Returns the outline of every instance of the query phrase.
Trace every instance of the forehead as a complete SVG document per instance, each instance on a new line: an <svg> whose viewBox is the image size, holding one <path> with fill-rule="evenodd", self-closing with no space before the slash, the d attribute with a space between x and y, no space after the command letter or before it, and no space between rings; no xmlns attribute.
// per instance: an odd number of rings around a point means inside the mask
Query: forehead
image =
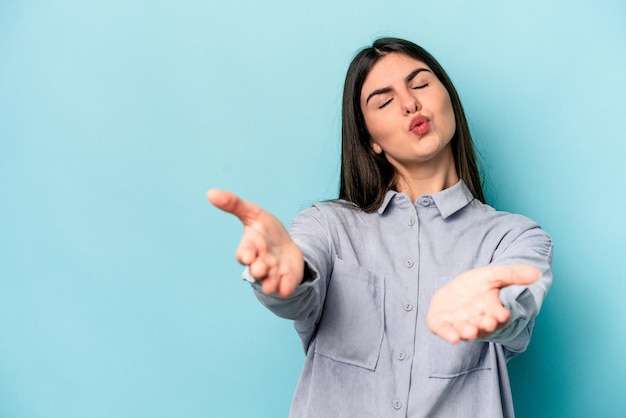
<svg viewBox="0 0 626 418"><path fill-rule="evenodd" d="M398 53L391 53L382 57L373 65L365 79L362 89L362 94L364 94L369 90L373 90L385 87L390 86L397 82L404 82L407 76L413 71L418 68L425 68L432 71L424 62L406 55Z"/></svg>

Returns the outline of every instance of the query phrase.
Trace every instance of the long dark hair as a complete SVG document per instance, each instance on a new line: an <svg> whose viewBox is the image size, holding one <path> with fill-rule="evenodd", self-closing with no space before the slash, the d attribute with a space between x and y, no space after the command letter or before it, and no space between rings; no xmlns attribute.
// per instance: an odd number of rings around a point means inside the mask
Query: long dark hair
<svg viewBox="0 0 626 418"><path fill-rule="evenodd" d="M352 203L364 211L373 212L380 207L387 191L394 187L397 173L395 169L382 154L376 154L372 149L369 135L361 108L360 102L362 89L365 79L374 65L383 57L390 53L399 53L421 61L427 65L448 91L456 120L456 130L451 142L457 175L464 181L475 198L485 203L480 174L477 165L473 142L462 106L456 90L451 80L435 58L418 45L402 39L392 38L382 38L375 41L372 46L361 50L354 58L348 70L344 86L342 113L342 156L339 198Z"/></svg>

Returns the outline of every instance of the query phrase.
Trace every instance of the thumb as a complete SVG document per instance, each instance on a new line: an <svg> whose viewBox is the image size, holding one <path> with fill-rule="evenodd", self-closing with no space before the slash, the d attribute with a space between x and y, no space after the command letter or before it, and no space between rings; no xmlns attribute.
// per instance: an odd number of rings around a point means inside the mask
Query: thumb
<svg viewBox="0 0 626 418"><path fill-rule="evenodd" d="M503 265L497 265L486 267L489 269L492 276L491 281L495 287L500 288L512 285L528 285L538 280L542 276L539 270L529 265L518 264L520 265L505 266Z"/></svg>
<svg viewBox="0 0 626 418"><path fill-rule="evenodd" d="M261 211L260 207L250 202L244 200L232 193L223 190L213 189L207 192L207 199L216 207L237 217L245 224L252 219L258 217Z"/></svg>

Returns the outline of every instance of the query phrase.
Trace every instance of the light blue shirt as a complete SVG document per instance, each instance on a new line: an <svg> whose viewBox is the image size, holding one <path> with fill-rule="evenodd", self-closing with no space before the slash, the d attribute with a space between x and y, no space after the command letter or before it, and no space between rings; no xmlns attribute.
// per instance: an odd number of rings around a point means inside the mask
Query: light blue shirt
<svg viewBox="0 0 626 418"><path fill-rule="evenodd" d="M390 191L378 211L369 214L337 202L318 203L297 215L290 226L290 234L303 251L307 267L306 279L288 299L262 293L257 283L254 287L259 300L279 316L294 320L306 352L306 359L293 401L290 416L299 418L342 417L472 417L514 417L506 360L527 349L535 317L551 284L552 243L549 237L537 224L525 217L497 211L473 198L465 184L461 181L452 187L432 195L421 196L413 204L406 194ZM509 286L500 291L500 300L512 313L507 326L493 333L488 340L450 344L431 333L426 327L426 315L431 298L438 289L464 271L492 264L521 264L533 265L543 273L541 279L530 286Z"/></svg>

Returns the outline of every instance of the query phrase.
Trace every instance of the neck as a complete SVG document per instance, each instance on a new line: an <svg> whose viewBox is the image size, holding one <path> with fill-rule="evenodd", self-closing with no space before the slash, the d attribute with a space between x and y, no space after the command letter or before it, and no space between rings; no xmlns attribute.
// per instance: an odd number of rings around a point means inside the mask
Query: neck
<svg viewBox="0 0 626 418"><path fill-rule="evenodd" d="M397 191L407 194L413 202L420 196L427 194L433 194L449 188L457 183L459 179L451 153L449 157L433 164L422 164L401 170L397 169L396 180Z"/></svg>

